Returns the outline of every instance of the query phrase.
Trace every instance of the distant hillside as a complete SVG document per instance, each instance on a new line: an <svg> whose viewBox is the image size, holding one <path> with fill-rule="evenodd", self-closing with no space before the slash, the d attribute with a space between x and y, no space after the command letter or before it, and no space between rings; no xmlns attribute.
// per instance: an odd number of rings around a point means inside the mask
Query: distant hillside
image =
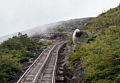
<svg viewBox="0 0 120 83"><path fill-rule="evenodd" d="M31 36L40 35L42 33L46 33L50 30L47 29L60 28L64 28L65 30L69 30L70 31L75 29L76 28L82 27L86 25L88 20L91 18L81 18L79 19L74 19L66 21L62 21L54 23L48 24L41 26L36 27L22 32L21 33L29 35L27 36ZM15 33L13 34L9 34L11 35L4 36L0 38L0 42L1 42L8 39L8 38L12 38L11 37L16 35L19 33Z"/></svg>
<svg viewBox="0 0 120 83"><path fill-rule="evenodd" d="M56 27L59 27L64 28L68 30L75 30L77 28L81 28L87 25L89 20L92 18L90 17L86 18L76 19L72 19L67 21L60 22L62 23Z"/></svg>
<svg viewBox="0 0 120 83"><path fill-rule="evenodd" d="M41 26L36 27L25 31L20 32L23 34L27 34L28 36L32 36L36 34L38 34L46 32L46 29L52 27L56 26L58 24L56 23L50 23L52 24L48 24ZM8 39L9 38L13 37L14 36L19 34L17 33L12 33L14 34L7 35L0 38L0 42L1 42Z"/></svg>
<svg viewBox="0 0 120 83"><path fill-rule="evenodd" d="M63 30L64 32L73 32L76 28L79 28L82 29L85 26L87 25L90 19L92 19L92 17L88 17L88 18L72 19L67 21L61 21L61 22L59 22L59 24L57 26L54 27L52 27L52 30L51 30L51 27L50 30L48 29L48 31L52 31L52 32L57 31L59 29ZM55 29L55 30L54 30ZM52 30L53 30L53 31Z"/></svg>

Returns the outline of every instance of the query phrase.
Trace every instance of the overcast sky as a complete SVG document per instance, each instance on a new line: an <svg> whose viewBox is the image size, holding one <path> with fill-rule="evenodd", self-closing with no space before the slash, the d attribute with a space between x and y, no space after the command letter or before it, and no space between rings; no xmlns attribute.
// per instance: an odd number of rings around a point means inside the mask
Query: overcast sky
<svg viewBox="0 0 120 83"><path fill-rule="evenodd" d="M32 28L36 26L42 25L55 22L58 21L72 19L76 18L91 17L96 16L105 11L111 8L118 6L120 0L0 0L0 36L2 36L16 32L17 32Z"/></svg>

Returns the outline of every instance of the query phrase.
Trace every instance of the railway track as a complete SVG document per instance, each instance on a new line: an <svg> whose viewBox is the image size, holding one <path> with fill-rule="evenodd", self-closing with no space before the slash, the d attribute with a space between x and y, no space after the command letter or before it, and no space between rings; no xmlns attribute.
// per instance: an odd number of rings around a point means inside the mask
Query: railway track
<svg viewBox="0 0 120 83"><path fill-rule="evenodd" d="M20 78L17 82L18 83L55 83L55 77L56 65L58 56L58 52L60 49L64 44L65 43L61 42L59 43L55 43L57 44L52 45L45 49L33 63L25 72Z"/></svg>

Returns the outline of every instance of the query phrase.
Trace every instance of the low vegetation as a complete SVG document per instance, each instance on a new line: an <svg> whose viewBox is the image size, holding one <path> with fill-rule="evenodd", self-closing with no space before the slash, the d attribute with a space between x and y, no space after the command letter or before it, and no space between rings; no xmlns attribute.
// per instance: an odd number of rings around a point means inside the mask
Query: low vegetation
<svg viewBox="0 0 120 83"><path fill-rule="evenodd" d="M14 78L15 78L16 74L20 71L21 71L21 69L24 63L28 62L30 58L33 58L34 56L33 51L36 49L38 49L42 47L42 46L46 46L50 43L39 42L39 40L37 39L31 38L26 35L27 34L23 35L20 33L19 32L18 36L14 36L13 38L8 39L8 40L3 42L0 46L0 83L7 83Z"/></svg>
<svg viewBox="0 0 120 83"><path fill-rule="evenodd" d="M80 81L85 81L85 83L89 82L92 83L119 83L120 81L120 54L119 56L120 52L120 27L113 26L113 27L106 28L105 30L101 32L101 33L95 40L95 41L89 43L83 44L78 48L77 48L75 52L70 53L69 57L71 61L76 62L82 61L83 63L81 65L84 69L84 75L85 77Z"/></svg>
<svg viewBox="0 0 120 83"><path fill-rule="evenodd" d="M88 23L84 28L84 29L90 31L93 35L93 39L92 37L91 41L81 44L77 45L77 46L74 51L69 52L69 57L70 65L72 69L72 71L74 71L76 67L76 64L80 63L81 67L85 70L84 71L83 75L81 75L78 81L78 83L120 83L120 7L116 7L116 8L111 9L108 11L99 15L98 17L91 19Z"/></svg>
<svg viewBox="0 0 120 83"><path fill-rule="evenodd" d="M116 7L116 8L111 9L108 11L101 14L97 17L95 18L81 19L71 20L67 22L62 22L62 24L57 26L53 29L50 29L51 32L61 33L62 36L67 37L68 43L68 44L72 46L72 44L71 33L68 37L65 32L72 32L74 29L79 28L83 30L86 30L93 34L93 37L90 39L83 35L80 39L81 42L77 44L75 48L68 53L69 61L69 67L70 72L68 72L71 77L73 75L77 65L81 66L83 70L83 74L79 76L79 79L77 79L77 83L120 83L120 7ZM7 83L14 78L19 71L21 71L21 69L24 63L29 61L30 58L34 57L31 51L35 49L41 48L42 46L46 46L50 43L41 42L40 43L38 39L31 38L26 35L27 34L23 35L19 32L18 36L15 36L4 42L0 45L0 83Z"/></svg>

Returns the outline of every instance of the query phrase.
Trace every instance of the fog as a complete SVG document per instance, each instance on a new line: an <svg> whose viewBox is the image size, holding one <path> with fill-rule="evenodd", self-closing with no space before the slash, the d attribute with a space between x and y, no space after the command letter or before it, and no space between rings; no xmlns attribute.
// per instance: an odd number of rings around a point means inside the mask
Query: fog
<svg viewBox="0 0 120 83"><path fill-rule="evenodd" d="M42 25L50 23L53 23L59 21L71 19L76 18L91 17L96 16L105 11L109 9L110 8L116 7L119 3L119 0L0 0L0 37L3 36L14 33L21 31L23 31L32 28ZM42 26L41 29L43 29Z"/></svg>

